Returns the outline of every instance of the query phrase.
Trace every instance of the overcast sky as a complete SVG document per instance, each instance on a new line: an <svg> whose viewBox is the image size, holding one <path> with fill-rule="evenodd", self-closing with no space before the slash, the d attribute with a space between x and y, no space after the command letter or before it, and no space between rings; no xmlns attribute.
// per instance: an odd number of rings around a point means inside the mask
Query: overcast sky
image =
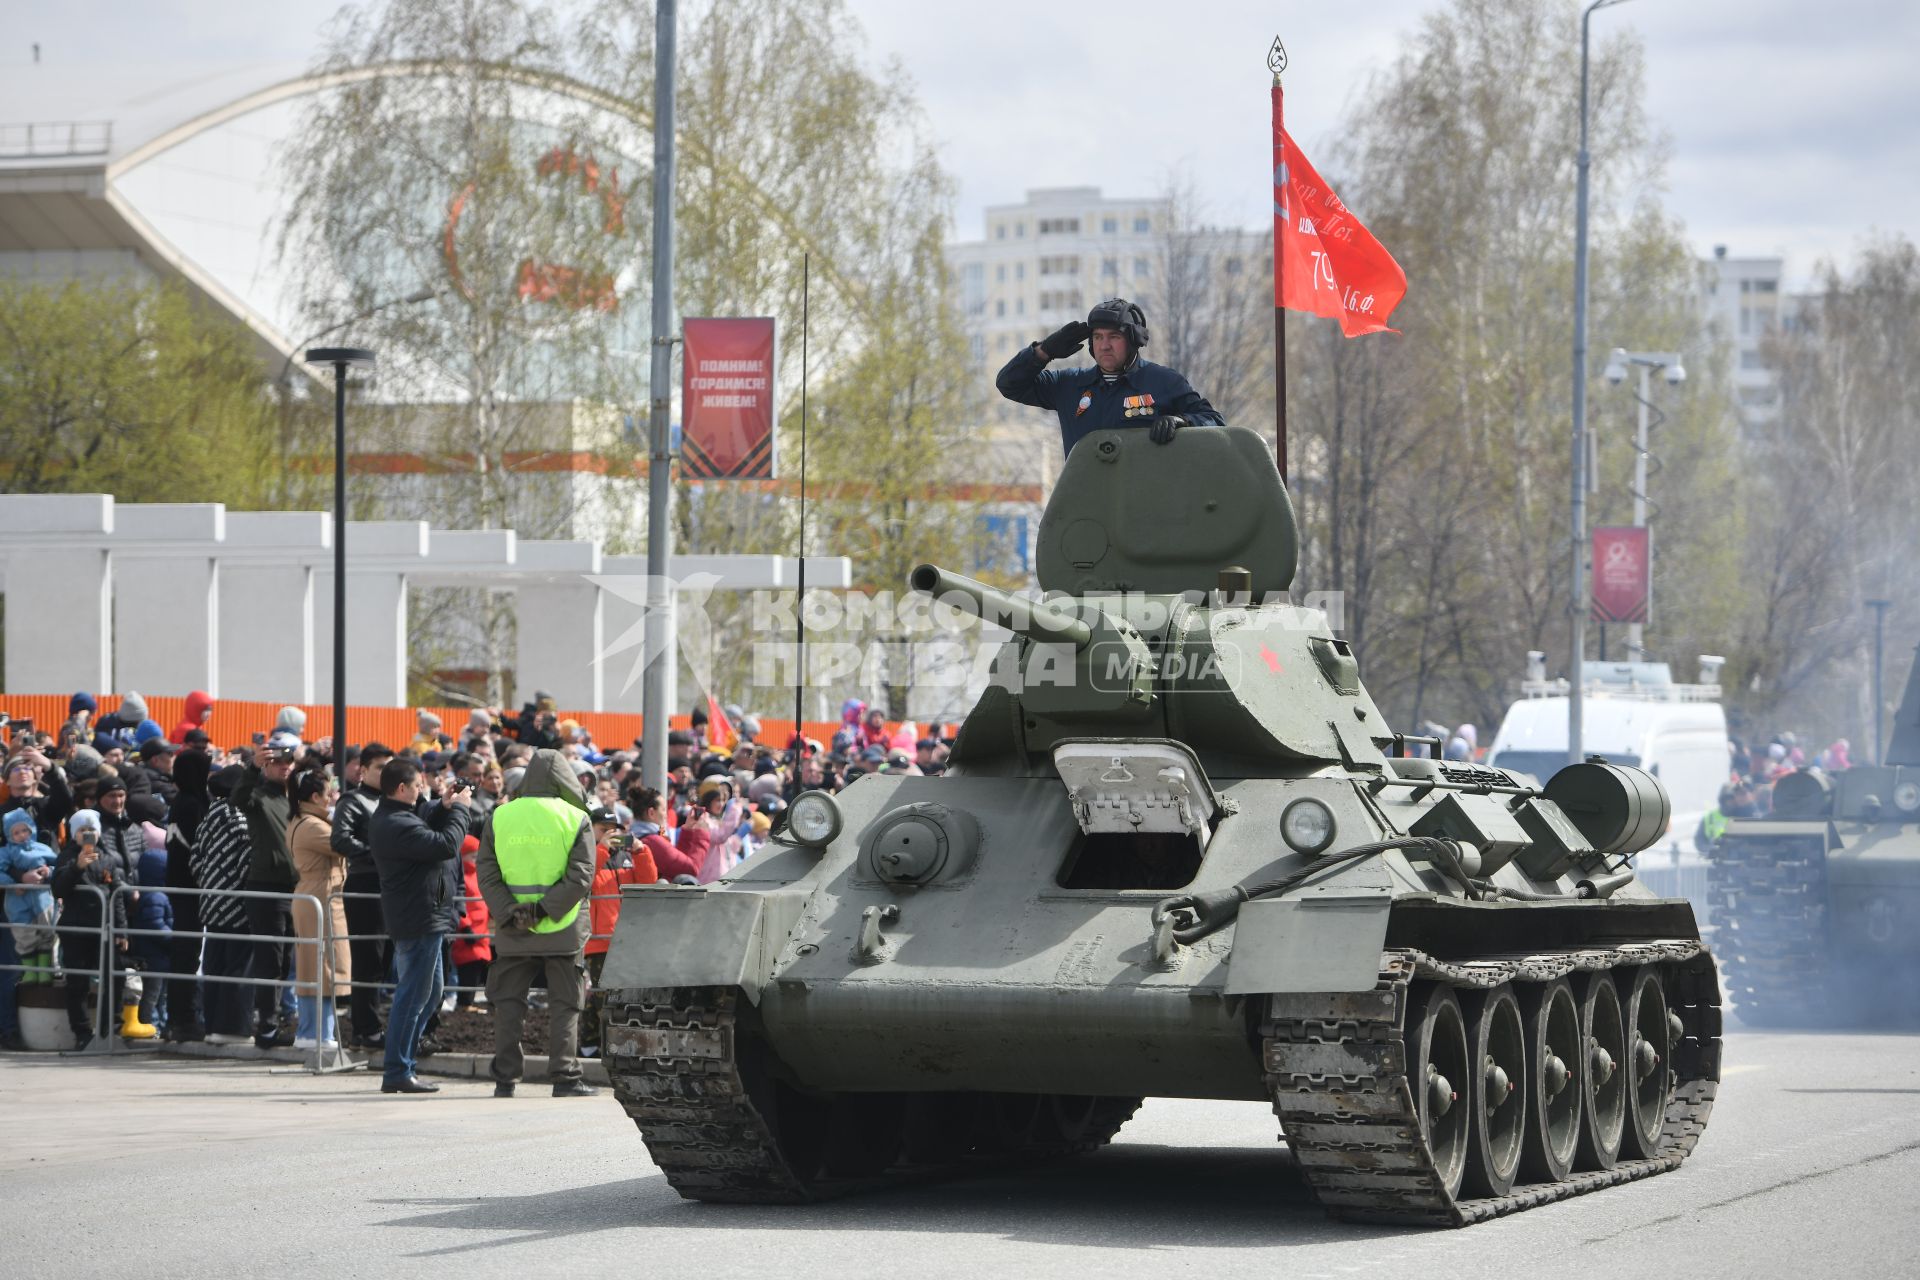
<svg viewBox="0 0 1920 1280"><path fill-rule="evenodd" d="M1379 0L1348 6L1244 0L1116 0L1072 4L850 0L866 28L871 58L898 57L914 80L947 164L960 182L956 237L977 238L983 206L1020 200L1027 187L1085 184L1119 195L1151 194L1177 166L1190 171L1214 221L1257 226L1269 215L1265 52L1277 28L1293 58L1287 80L1290 129L1312 156L1371 73L1386 67L1433 0ZM1920 5L1907 0L1634 0L1595 15L1596 32L1635 29L1647 47L1649 110L1672 140L1668 201L1699 253L1724 242L1734 255L1783 254L1791 279L1803 279L1822 255L1847 259L1870 231L1920 232ZM36 40L48 62L143 59L307 59L328 4L285 0L0 0L0 72L27 59Z"/></svg>

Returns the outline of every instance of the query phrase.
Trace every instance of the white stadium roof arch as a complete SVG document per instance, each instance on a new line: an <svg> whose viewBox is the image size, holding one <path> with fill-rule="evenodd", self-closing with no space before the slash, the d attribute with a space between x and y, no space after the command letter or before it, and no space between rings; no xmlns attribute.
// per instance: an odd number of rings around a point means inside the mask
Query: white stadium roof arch
<svg viewBox="0 0 1920 1280"><path fill-rule="evenodd" d="M15 68L0 86L0 276L57 281L75 276L141 274L179 281L245 323L275 366L284 362L304 336L296 308L272 254L272 230L281 213L276 151L293 130L298 99L344 84L380 76L432 76L449 70L444 63L408 61L319 73L287 62L195 66L102 65L79 68L45 65ZM750 177L706 155L682 136L679 143L812 254L820 282L840 294L857 314L868 311L863 291ZM490 72L530 91L559 94L650 132L647 108L560 74L499 66Z"/></svg>

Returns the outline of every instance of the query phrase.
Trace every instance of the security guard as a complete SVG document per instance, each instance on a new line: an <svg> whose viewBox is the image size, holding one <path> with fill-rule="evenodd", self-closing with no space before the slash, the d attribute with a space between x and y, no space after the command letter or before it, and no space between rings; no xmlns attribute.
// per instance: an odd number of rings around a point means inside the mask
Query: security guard
<svg viewBox="0 0 1920 1280"><path fill-rule="evenodd" d="M487 974L487 992L496 1030L496 1048L490 1069L497 1097L512 1097L524 1065L521 1038L528 992L536 973L543 973L549 998L549 1072L554 1097L591 1096L599 1091L584 1083L577 1053L580 1016L585 997L584 949L591 931L591 912L582 908L594 875L595 851L586 802L570 762L555 749L536 750L512 800L494 809L477 853L477 881L494 923L494 956Z"/></svg>
<svg viewBox="0 0 1920 1280"><path fill-rule="evenodd" d="M1224 425L1224 419L1176 370L1139 359L1139 352L1150 340L1145 314L1139 306L1118 297L1095 305L1085 322L1072 321L1044 339L1018 352L997 375L997 389L1008 399L1058 413L1066 453L1090 431L1135 426L1147 427L1155 443L1169 444L1177 428L1192 425ZM1051 371L1046 364L1075 355L1090 337L1096 367Z"/></svg>

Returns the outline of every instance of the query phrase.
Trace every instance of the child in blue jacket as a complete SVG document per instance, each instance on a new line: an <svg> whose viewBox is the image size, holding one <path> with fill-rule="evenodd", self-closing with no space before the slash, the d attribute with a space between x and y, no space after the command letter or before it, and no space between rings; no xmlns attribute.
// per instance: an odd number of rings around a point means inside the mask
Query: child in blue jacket
<svg viewBox="0 0 1920 1280"><path fill-rule="evenodd" d="M25 984L53 982L56 907L49 885L57 856L53 850L37 840L34 816L23 807L8 812L0 823L5 832L6 844L0 854L0 883L28 887L5 889L5 916L11 927L16 950L26 971L20 978Z"/></svg>

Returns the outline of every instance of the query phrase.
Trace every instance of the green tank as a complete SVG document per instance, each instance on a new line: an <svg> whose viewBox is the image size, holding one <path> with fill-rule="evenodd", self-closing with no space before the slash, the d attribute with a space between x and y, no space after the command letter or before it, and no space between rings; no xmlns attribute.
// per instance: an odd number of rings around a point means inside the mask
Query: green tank
<svg viewBox="0 0 1920 1280"><path fill-rule="evenodd" d="M1756 1026L1779 1027L1911 1025L1920 1019L1920 995L1907 976L1920 956L1920 732L1920 660L1911 670L1883 764L1845 769L1830 775L1800 770L1777 781L1768 819L1731 821L1712 851L1708 878L1718 947L1726 961L1727 990L1742 1021Z"/></svg>
<svg viewBox="0 0 1920 1280"><path fill-rule="evenodd" d="M1019 599L928 565L913 571L910 587L1013 631L941 777L869 774L837 794L803 793L766 850L713 886L630 890L604 967L606 1068L657 1165L682 1196L715 1202L803 1202L877 1184L1086 1152L1108 1141L1147 1096L1262 1101L1322 1205L1340 1217L1460 1225L1675 1168L1698 1140L1715 1096L1721 1052L1718 978L1687 902L1656 899L1635 882L1630 859L1666 828L1667 796L1647 773L1597 762L1567 767L1544 785L1491 768L1413 757L1364 690L1353 654L1319 612L1287 603L1299 535L1268 446L1251 430L1189 429L1161 447L1140 430L1091 433L1073 449L1039 527L1037 575L1047 600Z"/></svg>

